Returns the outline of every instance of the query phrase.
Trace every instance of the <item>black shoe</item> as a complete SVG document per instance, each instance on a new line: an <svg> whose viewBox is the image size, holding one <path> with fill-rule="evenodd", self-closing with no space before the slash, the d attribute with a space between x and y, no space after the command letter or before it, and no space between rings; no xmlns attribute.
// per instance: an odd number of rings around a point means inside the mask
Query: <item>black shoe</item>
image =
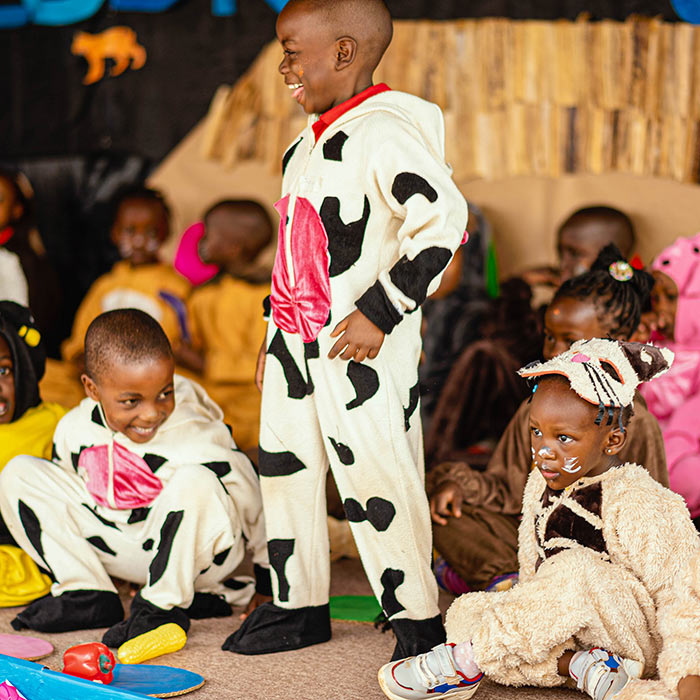
<svg viewBox="0 0 700 700"><path fill-rule="evenodd" d="M391 626L395 634L397 642L391 660L394 661L417 655L431 650L434 646L446 642L446 635L441 616L437 615L436 617L422 620L400 619L390 620Z"/></svg>
<svg viewBox="0 0 700 700"><path fill-rule="evenodd" d="M170 610L161 609L142 598L139 592L133 599L129 617L125 620L114 625L104 633L102 641L108 647L117 648L130 639L150 631L165 624L174 623L180 626L186 633L190 628L190 620L186 612L182 609L176 607Z"/></svg>
<svg viewBox="0 0 700 700"><path fill-rule="evenodd" d="M232 610L231 605L221 596L213 593L195 592L192 603L188 608L184 609L190 619L201 619L223 617L227 617L232 615Z"/></svg>
<svg viewBox="0 0 700 700"><path fill-rule="evenodd" d="M76 590L65 592L58 596L47 595L34 601L10 623L15 630L29 629L45 632L61 632L106 627L123 620L124 610L118 595L113 592L93 590Z"/></svg>
<svg viewBox="0 0 700 700"><path fill-rule="evenodd" d="M265 603L253 611L244 621L239 629L227 638L221 649L241 654L250 655L262 654L293 650L328 641L331 637L329 604L293 609L284 609L272 603Z"/></svg>

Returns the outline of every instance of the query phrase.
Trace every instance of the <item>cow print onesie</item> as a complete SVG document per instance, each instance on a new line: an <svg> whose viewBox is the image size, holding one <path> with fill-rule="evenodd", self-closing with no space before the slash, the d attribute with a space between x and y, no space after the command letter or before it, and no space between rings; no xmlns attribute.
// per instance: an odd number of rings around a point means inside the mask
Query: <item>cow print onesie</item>
<svg viewBox="0 0 700 700"><path fill-rule="evenodd" d="M52 597L65 600L63 605L41 599L20 614L12 626L51 631L107 626L124 618L111 576L144 585L137 599L152 610L169 611L191 606L195 592L212 594L238 604L245 603L253 593L252 586L226 580L244 557L246 547L252 550L259 590L270 587L264 522L258 480L251 461L238 450L218 408L198 384L175 375L175 409L151 440L140 445L107 427L101 405L87 397L58 423L54 437L53 458L51 462L28 456L15 457L0 474L0 509L15 540L53 580ZM188 618L177 618L178 624L188 626Z"/></svg>
<svg viewBox="0 0 700 700"><path fill-rule="evenodd" d="M313 119L284 155L283 199L276 205L281 217L279 242L273 277L262 403L259 466L273 580L274 605L258 609L224 647L244 654L277 651L323 641L328 637L329 547L326 519L325 484L328 467L332 470L371 586L397 636L397 651L402 656L426 650L445 638L438 610L436 582L431 570L431 530L424 481L423 443L419 408L420 305L437 286L442 273L462 239L467 221L467 206L444 161L444 127L441 109L416 97L377 86L365 92L370 95L334 120L316 140ZM327 358L335 339L329 336L335 325L357 308L387 335L377 358L360 362ZM296 627L309 628L294 636L287 611L299 611Z"/></svg>

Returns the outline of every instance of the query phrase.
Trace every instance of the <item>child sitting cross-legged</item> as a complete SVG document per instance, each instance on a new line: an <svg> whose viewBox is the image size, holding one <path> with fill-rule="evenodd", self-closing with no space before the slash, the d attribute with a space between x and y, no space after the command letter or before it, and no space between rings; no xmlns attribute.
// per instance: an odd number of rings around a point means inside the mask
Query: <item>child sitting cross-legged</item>
<svg viewBox="0 0 700 700"><path fill-rule="evenodd" d="M484 471L477 471L462 461L443 462L429 472L427 479L433 522L434 545L443 558L436 561L436 572L442 585L455 594L492 587L501 588L510 584L517 569L517 535L524 486L533 465L530 449L529 421L530 403L525 399L509 423ZM650 274L631 267L612 243L601 251L590 271L567 281L558 289L545 315L544 358L550 359L567 349L576 340L604 337L629 340L638 327L642 311L648 302L653 281ZM638 391L634 398L634 410L621 456L624 460L641 464L664 486L669 486L662 435L657 421L649 412Z"/></svg>
<svg viewBox="0 0 700 700"><path fill-rule="evenodd" d="M223 411L225 420L231 427L234 438L242 450L257 448L260 418L260 393L255 384L255 373L259 348L266 334L266 322L263 316L263 301L270 293L269 275L256 268L255 261L258 255L269 243L272 237L272 223L263 206L257 202L246 200L225 200L213 205L204 216L204 235L199 243L199 254L205 263L219 266L221 271L214 279L194 289L187 303L188 323L193 343L184 343L174 348L178 363L193 372Z"/></svg>
<svg viewBox="0 0 700 700"><path fill-rule="evenodd" d="M569 682L596 700L643 697L635 679L658 672L667 691L685 700L697 699L700 669L700 582L697 575L700 543L682 498L654 481L643 466L621 460L637 385L669 370L673 355L669 350L632 342L595 339L575 342L568 351L552 359L522 368L519 374L535 382L529 417L531 449L536 468L531 472L525 488L519 536L520 582L509 590L495 593L475 592L458 597L446 614L447 643L434 647L430 652L385 665L378 674L383 692L391 699L471 698L483 674L503 685L553 687Z"/></svg>
<svg viewBox="0 0 700 700"><path fill-rule="evenodd" d="M174 363L170 345L161 327L151 316L133 308L103 313L89 325L85 343L86 372L81 376L88 396L59 422L55 433L52 462L27 456L13 458L0 475L0 510L15 540L54 579L51 594L32 603L12 621L14 629L28 628L47 632L110 626L103 643L115 647L146 633L158 643L158 628L170 622L180 627L183 639L192 618L230 615L230 605L249 602L250 611L271 593L259 483L250 460L237 449L218 408L197 384L173 374ZM258 592L228 579L243 557L246 545L252 550ZM122 606L110 576L143 585L125 622Z"/></svg>

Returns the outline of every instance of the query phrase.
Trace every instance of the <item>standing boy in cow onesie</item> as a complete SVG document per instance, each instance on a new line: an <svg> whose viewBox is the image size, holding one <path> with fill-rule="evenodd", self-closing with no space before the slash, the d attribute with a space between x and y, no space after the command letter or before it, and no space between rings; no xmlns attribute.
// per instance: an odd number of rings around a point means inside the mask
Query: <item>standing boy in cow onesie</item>
<svg viewBox="0 0 700 700"><path fill-rule="evenodd" d="M308 125L283 156L283 197L276 205L281 218L271 297L271 318L258 366L260 378L264 370L259 466L275 600L255 610L223 648L243 654L269 653L302 647L329 640L329 551L326 521L325 484L329 465L337 483L369 581L397 637L395 657L426 650L445 638L431 568L431 532L425 491L417 373L420 351L420 305L436 286L464 234L468 209L444 161L444 121L438 106L373 83L372 75L392 37L392 22L383 0L291 0L280 14L276 31L285 54L279 69L293 95L310 116Z"/></svg>

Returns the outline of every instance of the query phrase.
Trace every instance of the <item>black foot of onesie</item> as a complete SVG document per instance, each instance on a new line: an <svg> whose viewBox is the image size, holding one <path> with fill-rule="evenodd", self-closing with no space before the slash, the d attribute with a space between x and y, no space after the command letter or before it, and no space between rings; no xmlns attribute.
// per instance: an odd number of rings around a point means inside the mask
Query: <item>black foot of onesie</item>
<svg viewBox="0 0 700 700"><path fill-rule="evenodd" d="M103 635L102 642L108 647L117 648L130 639L155 629L165 624L174 623L180 626L186 633L190 628L190 620L186 612L182 609L176 607L170 610L161 609L142 598L139 592L133 600L129 617L125 620L114 625Z"/></svg>
<svg viewBox="0 0 700 700"><path fill-rule="evenodd" d="M239 629L224 642L222 649L245 655L264 654L291 650L329 641L331 637L330 616L329 605L313 606L296 609L284 609L272 603L265 603L253 611L245 620Z"/></svg>
<svg viewBox="0 0 700 700"><path fill-rule="evenodd" d="M397 640L391 661L397 660L427 652L435 646L446 641L446 635L441 616L422 620L403 619L391 620L391 625Z"/></svg>
<svg viewBox="0 0 700 700"><path fill-rule="evenodd" d="M233 611L230 604L222 597L216 594L210 593L199 592L194 594L193 601L189 608L184 609L190 619L202 619L224 617L231 616Z"/></svg>
<svg viewBox="0 0 700 700"><path fill-rule="evenodd" d="M106 627L123 620L124 610L118 595L114 592L91 590L77 590L66 592L58 596L47 595L34 601L10 623L15 630L30 629L45 632L59 632Z"/></svg>

